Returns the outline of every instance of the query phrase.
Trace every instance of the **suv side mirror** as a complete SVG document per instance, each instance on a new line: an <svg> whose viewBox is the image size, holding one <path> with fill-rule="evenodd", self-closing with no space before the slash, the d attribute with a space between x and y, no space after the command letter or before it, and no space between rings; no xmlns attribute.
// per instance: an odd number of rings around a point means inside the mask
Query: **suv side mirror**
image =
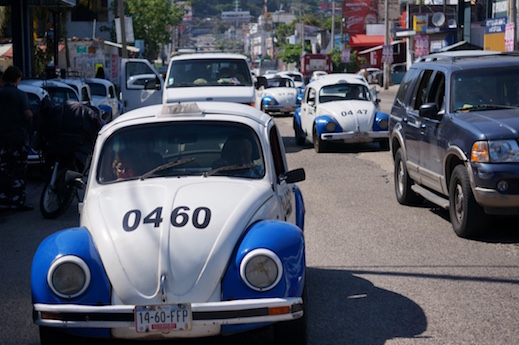
<svg viewBox="0 0 519 345"><path fill-rule="evenodd" d="M428 103L421 105L419 108L419 116L424 117L430 118L435 120L439 120L442 118L442 114L439 114L439 110L436 104L437 103Z"/></svg>
<svg viewBox="0 0 519 345"><path fill-rule="evenodd" d="M259 76L258 75L257 80L255 83L255 88L258 89L262 86L267 89L268 83L267 79L263 76Z"/></svg>

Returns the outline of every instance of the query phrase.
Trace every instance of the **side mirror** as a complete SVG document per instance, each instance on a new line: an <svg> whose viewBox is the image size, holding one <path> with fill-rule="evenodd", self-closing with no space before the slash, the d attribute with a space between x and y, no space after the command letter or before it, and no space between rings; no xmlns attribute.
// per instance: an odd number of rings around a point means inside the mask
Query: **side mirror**
<svg viewBox="0 0 519 345"><path fill-rule="evenodd" d="M160 90L160 80L158 76L154 79L152 79L146 80L144 87L145 90L151 90L155 89L156 90Z"/></svg>
<svg viewBox="0 0 519 345"><path fill-rule="evenodd" d="M83 189L86 187L86 183L83 180L83 175L79 172L72 170L67 170L65 173L65 182L68 184L73 184L78 188Z"/></svg>
<svg viewBox="0 0 519 345"><path fill-rule="evenodd" d="M258 78L257 76L257 81L255 83L255 88L258 89L262 86L264 86L265 89L266 87L267 89L268 83L267 79L263 76L259 76Z"/></svg>
<svg viewBox="0 0 519 345"><path fill-rule="evenodd" d="M426 103L422 105L421 105L419 109L419 116L429 118L436 120L440 120L442 118L442 114L439 114L439 110L436 104L437 103Z"/></svg>
<svg viewBox="0 0 519 345"><path fill-rule="evenodd" d="M286 172L283 176L282 174L279 178L280 181L284 180L287 183L293 183L297 182L304 181L306 177L304 168L299 168Z"/></svg>

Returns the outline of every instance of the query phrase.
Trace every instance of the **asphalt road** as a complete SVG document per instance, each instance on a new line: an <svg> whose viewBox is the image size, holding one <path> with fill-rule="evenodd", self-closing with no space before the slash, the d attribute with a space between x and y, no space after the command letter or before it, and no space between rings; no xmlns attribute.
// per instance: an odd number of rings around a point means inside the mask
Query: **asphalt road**
<svg viewBox="0 0 519 345"><path fill-rule="evenodd" d="M518 326L519 322L519 234L517 230L517 219L494 222L485 237L470 240L458 238L451 228L447 212L429 204L418 207L405 207L397 203L394 194L392 161L389 152L379 150L378 144L338 146L330 153L316 154L310 144L300 147L295 145L290 117L275 117L284 139L290 169L304 167L308 178L299 184L304 196L307 213L305 226L308 288L309 292L309 333L311 345L373 344L519 344ZM44 220L38 210L0 216L0 344L38 344L38 329L31 321L30 275L31 260L39 242L48 235L62 228L74 226L79 222L73 206L66 214L56 220ZM271 335L267 330L226 339L179 342L183 344L265 344ZM27 189L30 202L37 206L42 183L33 176ZM397 87L381 90L382 109L388 111Z"/></svg>

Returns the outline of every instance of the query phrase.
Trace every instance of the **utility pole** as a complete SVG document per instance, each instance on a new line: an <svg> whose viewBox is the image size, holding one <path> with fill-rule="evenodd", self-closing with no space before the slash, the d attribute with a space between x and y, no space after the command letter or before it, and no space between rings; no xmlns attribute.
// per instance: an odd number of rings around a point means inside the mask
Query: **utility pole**
<svg viewBox="0 0 519 345"><path fill-rule="evenodd" d="M385 0L385 45L388 46L390 45L389 26L389 0ZM389 86L390 72L390 63L386 61L385 63L384 61L384 69L383 73L384 89L387 90Z"/></svg>
<svg viewBox="0 0 519 345"><path fill-rule="evenodd" d="M331 35L331 50L333 53L335 41L335 0L332 0L332 16Z"/></svg>
<svg viewBox="0 0 519 345"><path fill-rule="evenodd" d="M513 32L513 50L516 51L517 49L517 7L516 0L512 0L508 3L510 3L510 21L508 21L514 25Z"/></svg>
<svg viewBox="0 0 519 345"><path fill-rule="evenodd" d="M122 58L128 58L127 46L126 33L126 25L124 5L124 0L118 0L119 14L120 29L121 35L121 39L122 49L121 54Z"/></svg>
<svg viewBox="0 0 519 345"><path fill-rule="evenodd" d="M302 15L302 9L303 3L301 2L299 9L299 13L301 24L301 34L302 54L300 55L304 55L305 54L305 50L304 33L304 21Z"/></svg>

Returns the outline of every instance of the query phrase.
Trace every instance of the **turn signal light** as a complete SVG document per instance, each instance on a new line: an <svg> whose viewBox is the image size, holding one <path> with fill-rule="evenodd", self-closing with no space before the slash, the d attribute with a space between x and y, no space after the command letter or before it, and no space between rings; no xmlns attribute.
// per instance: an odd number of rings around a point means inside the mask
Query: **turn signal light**
<svg viewBox="0 0 519 345"><path fill-rule="evenodd" d="M282 306L284 307L269 307L268 310L268 314L271 315L276 315L289 314L290 312L290 307L286 306Z"/></svg>

